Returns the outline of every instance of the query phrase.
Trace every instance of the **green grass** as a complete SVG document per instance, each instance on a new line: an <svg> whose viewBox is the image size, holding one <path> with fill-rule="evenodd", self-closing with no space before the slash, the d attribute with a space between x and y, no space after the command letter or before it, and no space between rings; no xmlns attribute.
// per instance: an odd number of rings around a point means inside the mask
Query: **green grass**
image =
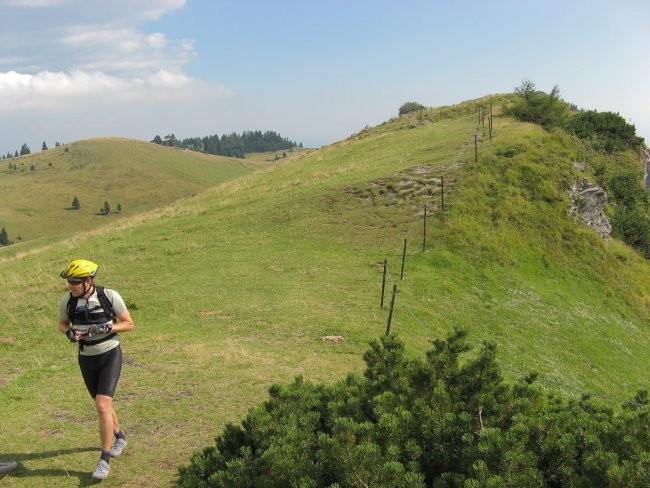
<svg viewBox="0 0 650 488"><path fill-rule="evenodd" d="M584 149L570 138L497 116L492 141L483 132L478 165L474 162L475 106L482 100L392 120L317 151L306 152L220 184L196 196L64 239L49 237L0 249L3 277L0 283L0 386L2 457L19 460L22 467L2 479L3 486L86 486L97 455L98 434L93 406L83 386L72 348L56 328L56 305L65 288L57 274L71 258L84 257L100 263L99 283L119 289L132 310L136 330L122 336L126 361L116 396L116 407L129 438L130 448L112 463L113 471L105 486L171 486L179 464L187 464L193 451L211 444L226 422L238 422L249 408L263 400L271 383L289 381L300 374L312 381L337 381L350 371L361 371L367 342L384 333L388 311L379 307L383 259L389 261L389 284L399 285L392 328L405 343L409 354L418 355L455 326L468 328L472 342L496 341L505 376L513 378L539 369L542 387L572 396L588 391L614 406L648 385L649 363L650 273L646 262L615 239L604 243L589 230L577 227L567 214L567 187L578 175L572 163L585 157ZM426 251L421 251L422 210L425 203L430 208ZM403 182L432 192L389 193ZM403 239L408 238L404 280L399 279ZM440 176L445 178L445 211L441 210ZM341 344L322 341L330 335L345 337Z"/></svg>
<svg viewBox="0 0 650 488"><path fill-rule="evenodd" d="M12 241L19 242L55 235L70 234L93 229L109 221L135 215L170 203L180 198L195 195L216 184L243 175L262 165L260 161L251 161L206 155L128 139L112 138L97 138L75 142L33 154L5 160L0 172L0 225L6 229ZM110 216L101 215L99 211L104 208L104 202L108 202L111 209ZM76 195L82 207L77 210L71 208ZM17 170L9 169L9 164L17 166ZM117 213L118 203L123 210Z"/></svg>

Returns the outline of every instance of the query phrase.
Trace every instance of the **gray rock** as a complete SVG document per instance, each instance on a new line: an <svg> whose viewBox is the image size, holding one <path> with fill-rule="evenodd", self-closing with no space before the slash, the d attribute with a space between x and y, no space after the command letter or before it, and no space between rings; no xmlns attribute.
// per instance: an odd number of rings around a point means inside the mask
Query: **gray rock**
<svg viewBox="0 0 650 488"><path fill-rule="evenodd" d="M570 189L571 204L568 212L575 218L577 222L583 223L596 231L603 239L608 239L612 230L611 222L604 212L604 207L608 202L607 195L603 189L591 183L586 178L581 181L573 184Z"/></svg>

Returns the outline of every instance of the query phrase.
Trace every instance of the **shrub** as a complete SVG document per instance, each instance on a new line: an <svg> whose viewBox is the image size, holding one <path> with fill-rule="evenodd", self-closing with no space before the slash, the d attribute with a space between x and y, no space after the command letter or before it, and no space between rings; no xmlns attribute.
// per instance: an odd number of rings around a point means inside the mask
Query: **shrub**
<svg viewBox="0 0 650 488"><path fill-rule="evenodd" d="M549 94L537 90L535 85L532 81L524 80L520 86L514 89L518 96L517 102L505 108L505 112L516 117L522 121L539 124L546 129L562 126L568 116L569 110L568 104L560 99L560 92L558 87L554 86L552 90Z"/></svg>
<svg viewBox="0 0 650 488"><path fill-rule="evenodd" d="M639 206L645 207L648 198L647 191L641 183L643 177L634 170L619 170L610 178L607 186L613 197L616 203L621 204L628 208L633 208Z"/></svg>
<svg viewBox="0 0 650 488"><path fill-rule="evenodd" d="M214 445L192 455L189 466L180 466L178 484L184 487L360 487L434 487L439 488L504 486L607 486L630 487L647 486L650 479L650 424L647 392L640 392L619 411L597 405L588 397L569 401L544 393L534 386L535 374L511 386L502 382L494 344L484 343L477 354L470 356L465 332L457 329L444 340L435 340L425 359L406 359L403 343L391 335L372 342L364 357L367 366L363 376L353 374L332 385L312 384L299 377L291 384L271 386L268 400L251 409L241 425L228 424Z"/></svg>
<svg viewBox="0 0 650 488"><path fill-rule="evenodd" d="M425 107L419 103L415 102L405 102L399 109L399 115L401 116L410 113L418 111L423 110Z"/></svg>
<svg viewBox="0 0 650 488"><path fill-rule="evenodd" d="M619 238L642 254L645 258L650 259L650 219L646 213L636 208L631 208L622 206L617 208L612 219L612 236Z"/></svg>
<svg viewBox="0 0 650 488"><path fill-rule="evenodd" d="M583 111L569 118L566 124L566 130L586 141L596 150L607 153L611 153L627 149L639 149L644 142L643 138L636 136L636 129L634 125L627 123L623 117L616 113L609 112Z"/></svg>

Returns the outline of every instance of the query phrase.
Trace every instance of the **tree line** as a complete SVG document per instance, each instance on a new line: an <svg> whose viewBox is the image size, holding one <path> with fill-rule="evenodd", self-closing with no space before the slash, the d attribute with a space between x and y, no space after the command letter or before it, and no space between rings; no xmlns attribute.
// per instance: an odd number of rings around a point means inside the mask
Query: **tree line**
<svg viewBox="0 0 650 488"><path fill-rule="evenodd" d="M302 143L297 143L288 139L273 131L258 131L244 131L241 135L236 133L217 135L218 134L202 137L193 137L180 140L173 134L166 135L163 139L157 134L151 142L162 145L173 147L177 147L210 154L232 157L244 158L246 153L261 152L271 152L291 149L297 147L303 147Z"/></svg>

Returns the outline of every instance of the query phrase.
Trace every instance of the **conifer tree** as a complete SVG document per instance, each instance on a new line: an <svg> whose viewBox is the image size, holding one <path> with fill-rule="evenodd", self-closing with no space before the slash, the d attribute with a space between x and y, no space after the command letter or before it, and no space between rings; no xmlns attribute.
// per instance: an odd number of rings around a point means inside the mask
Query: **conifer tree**
<svg viewBox="0 0 650 488"><path fill-rule="evenodd" d="M0 231L0 245L5 246L6 246L12 243L8 240L8 235L4 227L2 227L2 229Z"/></svg>

